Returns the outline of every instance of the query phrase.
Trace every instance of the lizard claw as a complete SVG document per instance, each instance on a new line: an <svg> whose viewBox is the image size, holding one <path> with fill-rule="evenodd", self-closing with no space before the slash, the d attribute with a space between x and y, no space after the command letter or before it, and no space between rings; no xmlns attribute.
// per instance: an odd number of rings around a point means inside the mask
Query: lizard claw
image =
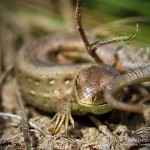
<svg viewBox="0 0 150 150"><path fill-rule="evenodd" d="M65 127L66 135L67 133L69 123L69 121L72 125L74 129L74 121L71 115L69 114L63 114L59 112L52 118L51 122L56 124L53 125L55 126L50 129L54 135L55 134L58 133L62 125L65 124Z"/></svg>

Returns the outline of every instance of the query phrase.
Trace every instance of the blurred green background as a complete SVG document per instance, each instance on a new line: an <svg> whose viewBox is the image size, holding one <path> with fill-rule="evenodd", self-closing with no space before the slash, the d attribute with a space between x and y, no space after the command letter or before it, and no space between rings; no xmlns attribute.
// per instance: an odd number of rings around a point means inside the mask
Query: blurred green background
<svg viewBox="0 0 150 150"><path fill-rule="evenodd" d="M74 13L76 0L46 0L40 1L42 0L0 0L1 22L7 29L15 35L18 36L19 40L23 40L26 36L33 37L40 36L47 33L52 32L72 30L76 30L75 25ZM144 18L150 16L150 0L127 0L123 1L117 0L82 0L82 18L85 29L91 29L98 32L99 36L103 37L115 36L115 34L119 34L119 35L132 33L133 30L135 30L136 22L139 22L139 33L143 32L140 38L138 35L138 39L141 45L144 41L144 44L149 43L150 31L149 32L150 27L149 18ZM129 17L135 17L130 19Z"/></svg>
<svg viewBox="0 0 150 150"><path fill-rule="evenodd" d="M74 15L76 0L0 0L0 51L8 51L8 54L4 54L3 57L6 55L13 55L12 50L17 50L26 42L34 38L37 38L42 36L53 32L68 31L72 31L76 30L76 27ZM101 38L108 38L123 35L127 35L134 34L137 21L139 24L139 30L136 39L134 39L133 43L140 46L146 45L150 46L150 1L148 0L100 0L82 0L82 20L84 28L88 30L92 31L92 34Z"/></svg>

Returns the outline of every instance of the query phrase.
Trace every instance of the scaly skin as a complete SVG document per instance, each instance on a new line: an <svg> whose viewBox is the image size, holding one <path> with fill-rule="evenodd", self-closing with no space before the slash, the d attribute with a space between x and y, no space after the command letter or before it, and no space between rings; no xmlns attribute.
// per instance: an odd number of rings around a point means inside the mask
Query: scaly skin
<svg viewBox="0 0 150 150"><path fill-rule="evenodd" d="M103 90L108 83L115 77L119 75L113 68L106 65L100 65L92 63L93 59L88 55L81 40L78 34L61 34L57 35L48 36L38 40L36 40L25 46L19 53L17 57L16 64L16 75L19 88L23 98L30 104L41 110L52 113L57 111L57 113L51 121L56 123L52 129L53 133L57 133L64 122L67 131L69 120L74 127L74 122L70 114L83 115L89 112L96 114L102 114L107 112L112 109L104 100L103 94ZM61 56L66 50L69 56L70 51L73 52L81 52L83 58L82 63L75 64L66 61L65 56ZM120 90L116 95L115 99L120 100L122 92ZM68 63L67 64L63 64L64 61ZM73 60L78 62L79 60Z"/></svg>

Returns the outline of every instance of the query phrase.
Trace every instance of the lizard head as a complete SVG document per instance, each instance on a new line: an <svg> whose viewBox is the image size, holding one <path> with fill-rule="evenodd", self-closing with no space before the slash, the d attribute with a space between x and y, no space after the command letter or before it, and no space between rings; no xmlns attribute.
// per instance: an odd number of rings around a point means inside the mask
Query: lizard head
<svg viewBox="0 0 150 150"><path fill-rule="evenodd" d="M76 98L78 103L89 112L96 114L102 114L107 112L111 110L112 109L109 105L109 104L105 102L104 95L104 91L107 84L114 78L120 74L117 71L111 67L107 65L90 64L90 65L82 69L78 74L76 78L75 85L75 92ZM117 92L114 95L117 100L120 100L122 96L122 90Z"/></svg>

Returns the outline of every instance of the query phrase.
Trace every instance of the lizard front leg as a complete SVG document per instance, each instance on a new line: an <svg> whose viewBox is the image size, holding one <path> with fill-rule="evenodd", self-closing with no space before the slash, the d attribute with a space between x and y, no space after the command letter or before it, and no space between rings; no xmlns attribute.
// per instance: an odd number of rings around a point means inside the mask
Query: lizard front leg
<svg viewBox="0 0 150 150"><path fill-rule="evenodd" d="M50 132L51 130L53 134L54 134L58 133L63 124L65 124L65 127L66 135L67 133L69 123L69 121L72 125L74 129L74 121L71 115L71 104L69 100L68 101L64 98L62 99L57 102L57 107L56 105L57 112L53 118L52 118L51 122L55 124L54 125L51 129L50 127Z"/></svg>

